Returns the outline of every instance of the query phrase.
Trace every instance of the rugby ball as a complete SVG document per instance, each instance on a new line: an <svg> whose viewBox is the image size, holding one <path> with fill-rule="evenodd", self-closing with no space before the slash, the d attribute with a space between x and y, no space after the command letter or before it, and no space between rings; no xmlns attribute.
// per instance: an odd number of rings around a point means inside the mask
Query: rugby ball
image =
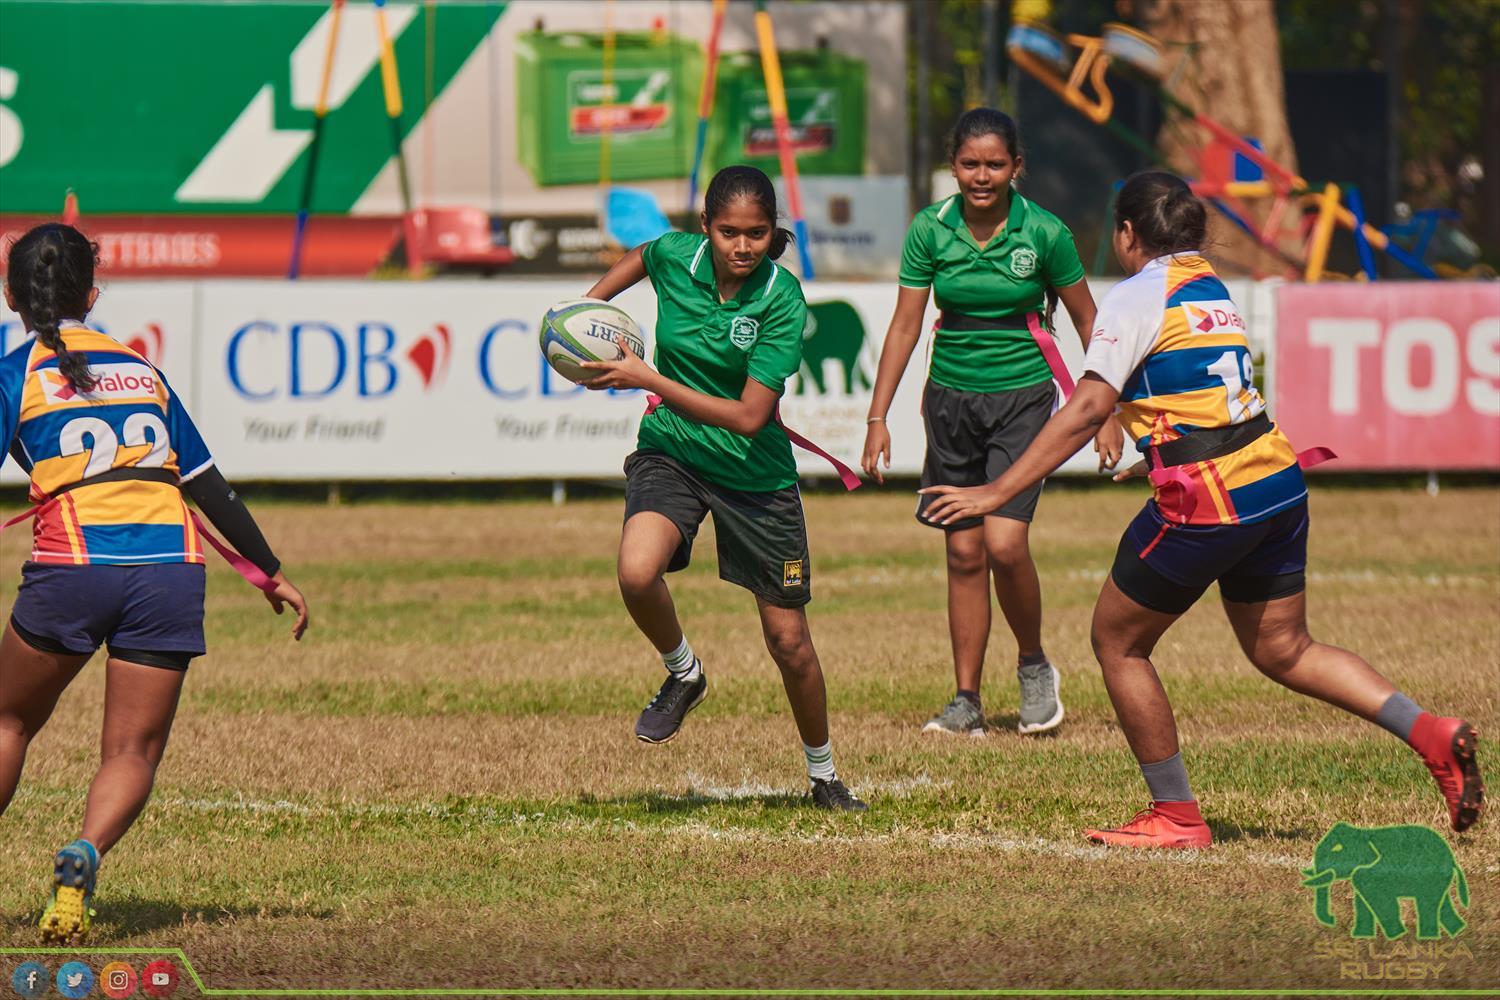
<svg viewBox="0 0 1500 1000"><path fill-rule="evenodd" d="M634 320L620 308L598 299L583 298L558 302L548 310L541 323L539 337L541 350L548 363L561 376L577 384L599 374L579 366L582 361L615 361L624 358L617 339L622 337L636 356L645 357L645 344L640 329Z"/></svg>

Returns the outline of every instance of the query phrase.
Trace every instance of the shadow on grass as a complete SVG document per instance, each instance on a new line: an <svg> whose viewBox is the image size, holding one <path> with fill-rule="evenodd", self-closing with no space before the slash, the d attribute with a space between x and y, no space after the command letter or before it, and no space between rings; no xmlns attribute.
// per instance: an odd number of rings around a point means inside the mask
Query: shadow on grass
<svg viewBox="0 0 1500 1000"><path fill-rule="evenodd" d="M1226 821L1206 820L1211 830L1216 843L1256 840L1316 842L1322 833L1299 827L1284 829L1273 829L1261 826L1248 826Z"/></svg>
<svg viewBox="0 0 1500 1000"><path fill-rule="evenodd" d="M123 946L133 937L164 929L223 924L245 919L280 918L298 917L319 920L332 919L335 915L331 909L271 908L250 908L220 907L202 910L184 907L180 902L127 898L114 900L99 900L97 917L85 943L91 947L106 947L115 942ZM21 922L23 926L34 930L40 915L39 911L24 915Z"/></svg>
<svg viewBox="0 0 1500 1000"><path fill-rule="evenodd" d="M608 798L583 797L579 803L592 808L605 807L652 815L678 815L698 812L720 807L751 807L777 810L811 808L811 800L805 795L783 792L708 795L693 790L680 794L668 794L657 792L647 792Z"/></svg>

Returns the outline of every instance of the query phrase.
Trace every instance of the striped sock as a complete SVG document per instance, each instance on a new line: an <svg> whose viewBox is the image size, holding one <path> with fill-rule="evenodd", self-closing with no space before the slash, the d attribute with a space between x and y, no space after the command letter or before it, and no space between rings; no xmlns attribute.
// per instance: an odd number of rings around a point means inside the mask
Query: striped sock
<svg viewBox="0 0 1500 1000"><path fill-rule="evenodd" d="M671 652L663 655L663 661L666 669L678 679L690 683L695 682L701 674L701 665L684 635L678 647Z"/></svg>
<svg viewBox="0 0 1500 1000"><path fill-rule="evenodd" d="M819 747L813 747L804 743L803 747L807 763L808 772L810 779L828 781L836 778L836 772L834 767L830 741Z"/></svg>

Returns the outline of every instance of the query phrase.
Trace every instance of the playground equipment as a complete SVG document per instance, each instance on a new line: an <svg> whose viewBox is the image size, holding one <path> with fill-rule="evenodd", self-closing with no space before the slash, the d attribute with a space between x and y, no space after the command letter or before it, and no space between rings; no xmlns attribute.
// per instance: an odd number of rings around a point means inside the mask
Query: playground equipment
<svg viewBox="0 0 1500 1000"><path fill-rule="evenodd" d="M775 42L773 22L763 0L756 0L755 24L780 161L804 280L812 280L815 276L810 251L806 221L802 208L795 153L793 149L789 124L785 89Z"/></svg>
<svg viewBox="0 0 1500 1000"><path fill-rule="evenodd" d="M728 0L713 0L713 12L707 48L707 60L700 95L693 161L689 177L687 200L687 212L697 211L697 197L700 172L704 156L708 126L714 107L717 84L718 47Z"/></svg>
<svg viewBox="0 0 1500 1000"><path fill-rule="evenodd" d="M1242 136L1173 95L1168 77L1173 68L1162 44L1152 36L1124 24L1105 23L1100 37L1058 33L1044 25L1022 21L1015 23L1007 40L1007 51L1014 63L1091 121L1107 129L1156 162L1159 155L1154 145L1113 118L1114 100L1106 75L1115 66L1150 88L1176 118L1175 127L1187 122L1207 133L1208 139L1188 146L1199 175L1189 183L1196 192L1280 263L1288 276L1314 282L1330 275L1325 264L1335 229L1349 230L1356 241L1365 278L1376 280L1373 251L1381 251L1422 278L1437 278L1437 272L1378 229L1365 222L1357 191L1329 183L1319 189L1266 155L1252 139ZM1270 200L1270 206L1260 226L1244 203L1248 200ZM1299 242L1299 253L1287 253L1282 244L1292 238Z"/></svg>

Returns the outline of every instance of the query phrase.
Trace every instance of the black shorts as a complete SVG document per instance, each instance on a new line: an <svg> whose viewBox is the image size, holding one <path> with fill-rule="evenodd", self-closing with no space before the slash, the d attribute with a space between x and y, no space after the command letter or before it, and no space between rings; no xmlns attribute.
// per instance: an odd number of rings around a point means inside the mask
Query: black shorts
<svg viewBox="0 0 1500 1000"><path fill-rule="evenodd" d="M146 665L185 671L191 659L204 653L204 605L206 572L203 564L175 563L136 565L68 565L27 562L23 568L23 580L12 611L11 624L22 639L35 649L58 655L91 655L107 642L111 657Z"/></svg>
<svg viewBox="0 0 1500 1000"><path fill-rule="evenodd" d="M1164 521L1153 499L1133 520L1121 538L1111 573L1114 583L1124 594L1142 606L1166 614L1184 614L1217 579L1223 599L1235 603L1261 603L1291 596L1304 591L1309 517L1305 500L1267 519L1251 524L1217 525L1177 525Z"/></svg>
<svg viewBox="0 0 1500 1000"><path fill-rule="evenodd" d="M963 392L927 382L923 397L923 417L928 441L920 485L980 486L995 480L1025 452L1052 414L1057 392L1051 380L1034 386L998 392ZM1043 487L1039 482L990 515L1031 522ZM936 525L921 516L934 497L923 495L918 501L917 516L922 524L951 531L977 527L983 523L982 518L968 518L946 525Z"/></svg>
<svg viewBox="0 0 1500 1000"><path fill-rule="evenodd" d="M790 608L806 605L810 599L810 561L802 503L796 485L771 492L744 492L709 483L691 469L659 451L637 451L627 458L624 469L627 478L625 519L646 511L662 514L678 528L683 540L669 563L668 573L688 567L696 533L706 514L713 513L720 578L745 588L775 606Z"/></svg>

